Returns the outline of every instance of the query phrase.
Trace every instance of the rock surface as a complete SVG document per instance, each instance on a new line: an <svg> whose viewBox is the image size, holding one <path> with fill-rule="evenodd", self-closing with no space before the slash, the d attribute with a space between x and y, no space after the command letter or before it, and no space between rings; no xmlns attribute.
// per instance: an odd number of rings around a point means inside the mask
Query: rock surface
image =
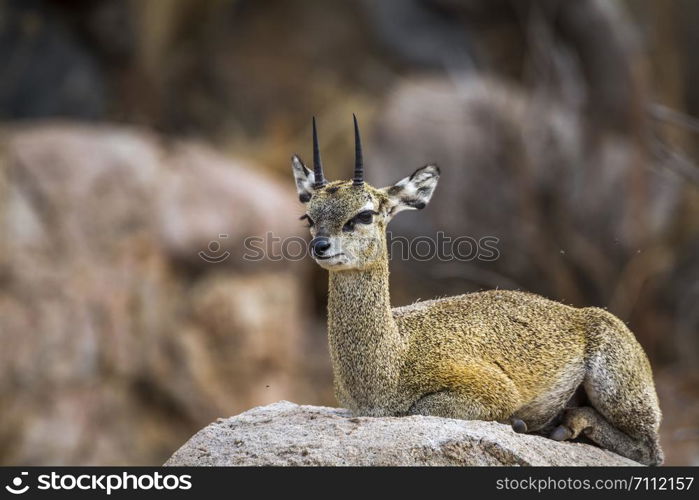
<svg viewBox="0 0 699 500"><path fill-rule="evenodd" d="M399 466L423 465L444 466L459 465L482 466L505 465L559 466L630 466L639 464L602 449L581 443L560 443L538 436L515 434L509 426L493 422L469 421L418 416L395 418L352 417L346 409L298 405L285 401L258 407L236 416L216 421L200 431L171 456L165 466L282 466L307 465L330 466Z"/></svg>

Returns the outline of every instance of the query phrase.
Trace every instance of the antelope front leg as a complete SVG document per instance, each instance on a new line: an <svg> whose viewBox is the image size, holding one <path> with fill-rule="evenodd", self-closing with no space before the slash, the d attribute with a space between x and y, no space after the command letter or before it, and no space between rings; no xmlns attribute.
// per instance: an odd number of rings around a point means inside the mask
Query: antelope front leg
<svg viewBox="0 0 699 500"><path fill-rule="evenodd" d="M500 371L487 365L468 365L466 366L453 366L446 370L441 370L435 374L435 382L439 382L442 377L450 382L447 389L424 395L413 404L408 413L413 414L473 420L507 421L519 405L519 393L511 380Z"/></svg>

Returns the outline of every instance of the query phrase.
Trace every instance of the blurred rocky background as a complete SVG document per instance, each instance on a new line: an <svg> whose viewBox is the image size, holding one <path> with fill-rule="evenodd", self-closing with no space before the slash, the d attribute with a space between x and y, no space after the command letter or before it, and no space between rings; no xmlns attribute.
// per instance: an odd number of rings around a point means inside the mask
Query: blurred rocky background
<svg viewBox="0 0 699 500"><path fill-rule="evenodd" d="M290 170L290 153L310 157L310 116L317 115L327 175L349 178L352 162L351 112L357 113L363 125L368 180L377 186L395 181L427 162L438 162L444 178L429 209L396 218L393 236L497 236L498 260L462 262L392 260L392 289L395 306L423 298L495 287L526 289L571 304L605 306L629 323L652 360L665 417L662 434L668 464L699 464L699 120L699 3L689 0L386 0L380 2L329 0L0 0L0 464L158 464L211 420L284 398L305 404L334 405L324 329L326 274L306 261L243 260L246 237L305 238Z"/></svg>

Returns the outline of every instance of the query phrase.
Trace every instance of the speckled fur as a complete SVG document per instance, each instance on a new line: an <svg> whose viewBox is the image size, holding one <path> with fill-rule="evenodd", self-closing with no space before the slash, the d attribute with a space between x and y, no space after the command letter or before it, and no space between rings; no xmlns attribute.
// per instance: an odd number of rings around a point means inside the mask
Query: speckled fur
<svg viewBox="0 0 699 500"><path fill-rule="evenodd" d="M366 185L353 187L349 181L336 181L314 191L306 187L313 176L295 156L294 169L301 199L306 199L307 214L314 223L310 232L331 238L334 248L347 253L330 262L316 261L329 271L328 331L336 395L340 403L359 415L377 416L417 414L508 422L521 419L529 432L545 433L556 439L572 439L582 434L606 448L646 464L660 464L662 460L657 431L661 417L649 362L632 333L619 319L599 308L575 308L528 293L502 290L479 292L391 308L385 233L387 222L401 209L422 207L429 201L440 173L436 167L424 167L390 188L379 189ZM377 213L371 225L358 224L353 231L343 231L344 224L369 203ZM588 400L583 407L565 409L581 386Z"/></svg>

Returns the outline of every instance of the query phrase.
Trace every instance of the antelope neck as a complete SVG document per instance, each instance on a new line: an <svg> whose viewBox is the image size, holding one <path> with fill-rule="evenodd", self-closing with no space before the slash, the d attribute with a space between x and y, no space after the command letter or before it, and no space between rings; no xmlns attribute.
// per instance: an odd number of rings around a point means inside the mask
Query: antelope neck
<svg viewBox="0 0 699 500"><path fill-rule="evenodd" d="M405 349L405 344L398 330L391 311L388 276L388 260L384 259L366 270L330 271L329 282L328 325L330 351L333 363L336 388L347 397L348 401L343 402L356 411L371 415L384 414L388 400L396 393L401 357Z"/></svg>

